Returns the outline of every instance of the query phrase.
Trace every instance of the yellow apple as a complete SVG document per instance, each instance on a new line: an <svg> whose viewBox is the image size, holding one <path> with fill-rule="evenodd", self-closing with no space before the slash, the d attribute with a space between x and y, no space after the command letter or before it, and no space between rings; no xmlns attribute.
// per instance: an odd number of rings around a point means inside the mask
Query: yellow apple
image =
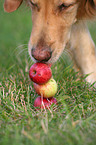
<svg viewBox="0 0 96 145"><path fill-rule="evenodd" d="M34 88L36 92L37 93L41 96L43 96L45 98L50 98L54 96L56 94L57 90L57 85L56 81L52 78L46 83L41 85L39 84L34 83Z"/></svg>

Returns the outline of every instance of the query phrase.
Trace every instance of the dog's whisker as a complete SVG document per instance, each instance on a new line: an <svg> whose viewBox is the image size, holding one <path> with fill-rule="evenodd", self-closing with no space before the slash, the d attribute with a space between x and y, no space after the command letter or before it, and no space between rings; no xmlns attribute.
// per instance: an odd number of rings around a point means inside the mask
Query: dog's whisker
<svg viewBox="0 0 96 145"><path fill-rule="evenodd" d="M28 44L22 44L18 46L15 48L15 50L20 48L20 49L25 46L28 46Z"/></svg>
<svg viewBox="0 0 96 145"><path fill-rule="evenodd" d="M24 52L24 51L28 53L27 49L29 48L24 48L26 49L22 49L18 54L17 52L17 56Z"/></svg>
<svg viewBox="0 0 96 145"><path fill-rule="evenodd" d="M26 48L23 47L28 46L28 44L22 44L22 45L20 45L14 49L14 51L12 51L11 55L13 55L16 51L19 51L19 49L22 49L23 48L23 49L26 49ZM27 49L28 49L28 48Z"/></svg>
<svg viewBox="0 0 96 145"><path fill-rule="evenodd" d="M28 45L29 44L22 44L17 47L20 47Z"/></svg>
<svg viewBox="0 0 96 145"><path fill-rule="evenodd" d="M33 64L32 58L31 60L29 56L30 61L29 59L28 61L30 66L31 65Z"/></svg>
<svg viewBox="0 0 96 145"><path fill-rule="evenodd" d="M28 57L27 57L29 65L30 65L34 62L33 61L31 58L29 54L28 53Z"/></svg>

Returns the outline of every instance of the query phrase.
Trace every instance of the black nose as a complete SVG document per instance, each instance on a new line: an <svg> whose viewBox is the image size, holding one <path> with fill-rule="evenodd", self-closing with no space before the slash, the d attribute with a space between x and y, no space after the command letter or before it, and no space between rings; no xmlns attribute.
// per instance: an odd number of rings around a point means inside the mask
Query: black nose
<svg viewBox="0 0 96 145"><path fill-rule="evenodd" d="M31 49L31 54L34 59L38 61L45 62L46 62L51 58L52 52L50 48L51 47L46 46L45 47L41 47L40 49L40 47L36 47Z"/></svg>

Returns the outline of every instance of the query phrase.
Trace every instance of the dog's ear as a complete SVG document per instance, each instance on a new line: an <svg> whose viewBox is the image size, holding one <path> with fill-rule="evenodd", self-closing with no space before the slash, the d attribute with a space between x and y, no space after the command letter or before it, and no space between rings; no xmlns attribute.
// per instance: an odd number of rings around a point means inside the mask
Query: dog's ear
<svg viewBox="0 0 96 145"><path fill-rule="evenodd" d="M80 0L78 9L77 14L77 19L84 19L82 18L86 19L89 18L87 19L94 18L95 15L96 17L96 0Z"/></svg>
<svg viewBox="0 0 96 145"><path fill-rule="evenodd" d="M15 11L21 4L23 0L5 0L4 5L4 10L9 13Z"/></svg>
<svg viewBox="0 0 96 145"><path fill-rule="evenodd" d="M95 6L96 8L96 0L93 0Z"/></svg>
<svg viewBox="0 0 96 145"><path fill-rule="evenodd" d="M86 5L86 9L85 7L86 11L86 13L90 16L88 17L92 17L96 16L96 0L87 0Z"/></svg>

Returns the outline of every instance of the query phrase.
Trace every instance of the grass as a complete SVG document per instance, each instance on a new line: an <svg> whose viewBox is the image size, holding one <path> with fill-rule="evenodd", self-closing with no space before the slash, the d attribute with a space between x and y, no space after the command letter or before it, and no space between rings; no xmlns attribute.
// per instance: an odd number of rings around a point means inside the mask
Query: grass
<svg viewBox="0 0 96 145"><path fill-rule="evenodd" d="M62 56L58 62L52 66L52 70L54 78L58 84L58 91L55 96L58 101L58 106L52 105L49 110L42 110L36 111L33 106L34 100L37 96L33 88L33 85L28 76L28 71L32 63L29 57L27 49L27 45L30 35L32 25L31 18L31 14L28 8L25 7L16 12L9 14L3 12L2 4L1 2L0 9L0 69L0 144L3 145L9 145L7 144L16 145L62 145L96 145L96 89L91 85L85 82L83 77L79 73L74 71L68 58L66 61L66 55ZM94 22L93 24L89 25L90 30L93 38L96 43L96 33L95 31L96 27Z"/></svg>

